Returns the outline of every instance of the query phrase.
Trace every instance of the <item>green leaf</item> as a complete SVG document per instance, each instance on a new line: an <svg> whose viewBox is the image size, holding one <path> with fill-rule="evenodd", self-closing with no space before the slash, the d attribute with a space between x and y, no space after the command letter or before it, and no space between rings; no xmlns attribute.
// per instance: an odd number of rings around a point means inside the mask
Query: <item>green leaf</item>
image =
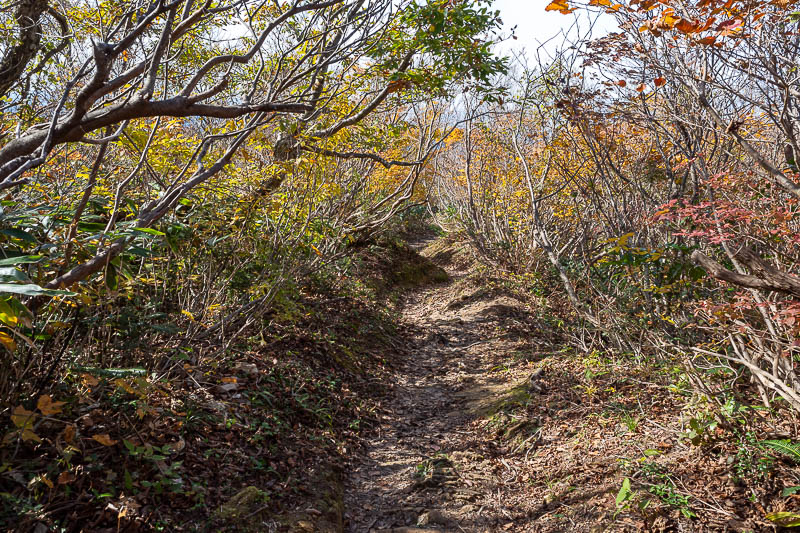
<svg viewBox="0 0 800 533"><path fill-rule="evenodd" d="M140 232L156 236L163 236L167 235L163 232L150 228L132 228L133 232L134 231Z"/></svg>
<svg viewBox="0 0 800 533"><path fill-rule="evenodd" d="M9 257L11 258L0 259L0 266L8 266L22 264L30 264L37 263L43 260L45 256L39 255L25 255L27 256Z"/></svg>
<svg viewBox="0 0 800 533"><path fill-rule="evenodd" d="M795 494L799 492L800 492L800 486L789 486L791 487L786 487L782 490L781 495L784 498Z"/></svg>
<svg viewBox="0 0 800 533"><path fill-rule="evenodd" d="M792 512L775 512L766 514L766 518L772 522L784 527L795 527L800 526L800 514Z"/></svg>
<svg viewBox="0 0 800 533"><path fill-rule="evenodd" d="M36 238L28 232L17 228L9 228L0 230L0 234L3 234L7 236L25 241L32 244L39 244Z"/></svg>
<svg viewBox="0 0 800 533"><path fill-rule="evenodd" d="M82 231L104 231L108 223L104 222L84 222L78 222L78 229Z"/></svg>
<svg viewBox="0 0 800 533"><path fill-rule="evenodd" d="M620 489L617 495L616 500L616 505L619 507L629 499L632 493L630 479L626 477L623 481Z"/></svg>
<svg viewBox="0 0 800 533"><path fill-rule="evenodd" d="M150 250L137 246L130 246L127 250L131 255L135 255L144 258L150 257L154 254Z"/></svg>
<svg viewBox="0 0 800 533"><path fill-rule="evenodd" d="M77 372L87 373L96 376L107 378L123 378L135 376L144 376L148 372L143 368L112 368L106 369L95 367L91 367L76 365L71 368Z"/></svg>
<svg viewBox="0 0 800 533"><path fill-rule="evenodd" d="M761 444L786 455L796 462L800 462L800 444L794 443L787 439L783 440L772 440L762 441Z"/></svg>
<svg viewBox="0 0 800 533"><path fill-rule="evenodd" d="M133 482L132 477L130 473L126 468L124 471L124 482L125 490L130 494L133 490Z"/></svg>
<svg viewBox="0 0 800 533"><path fill-rule="evenodd" d="M0 282L10 282L17 281L30 282L30 281L26 274L20 270L14 267L0 267Z"/></svg>
<svg viewBox="0 0 800 533"><path fill-rule="evenodd" d="M112 291L116 291L118 288L118 280L117 271L116 267L112 264L108 264L106 271L105 279L105 283L108 288Z"/></svg>
<svg viewBox="0 0 800 533"><path fill-rule="evenodd" d="M37 296L41 295L54 296L60 295L71 296L77 294L69 291L60 290L46 289L32 283L26 284L22 284L0 283L0 293L6 293L21 294L27 296Z"/></svg>

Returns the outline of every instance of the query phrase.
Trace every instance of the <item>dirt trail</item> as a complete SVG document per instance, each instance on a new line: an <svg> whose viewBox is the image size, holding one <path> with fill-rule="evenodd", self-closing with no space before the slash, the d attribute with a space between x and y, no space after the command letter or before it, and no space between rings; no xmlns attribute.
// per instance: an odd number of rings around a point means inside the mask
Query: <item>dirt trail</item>
<svg viewBox="0 0 800 533"><path fill-rule="evenodd" d="M382 414L382 422L368 444L366 457L352 464L345 492L345 530L353 532L476 531L531 531L530 520L547 511L548 502L538 499L530 487L529 456L542 442L541 433L529 419L503 419L502 408L527 401L541 389L533 361L510 372L505 362L534 353L540 340L521 301L488 288L465 283L466 273L444 263L453 280L449 283L429 286L407 295L402 305L403 321L409 332L407 354L397 371L392 398L387 403L392 410ZM502 433L518 435L516 439L504 439ZM527 382L533 373L534 383Z"/></svg>

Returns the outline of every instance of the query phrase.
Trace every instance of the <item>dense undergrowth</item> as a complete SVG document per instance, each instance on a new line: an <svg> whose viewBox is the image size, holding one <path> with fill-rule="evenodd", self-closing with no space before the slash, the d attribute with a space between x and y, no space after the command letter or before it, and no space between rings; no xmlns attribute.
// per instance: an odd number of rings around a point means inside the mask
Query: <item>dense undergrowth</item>
<svg viewBox="0 0 800 533"><path fill-rule="evenodd" d="M342 461L358 449L360 431L374 422L374 412L382 397L381 381L397 342L391 302L398 289L391 274L401 272L403 288L426 282L437 269L390 237L361 249L344 269L334 272L324 270L277 290L269 310L230 343L219 337L204 342L175 340L190 337L194 320L148 329L149 336L125 334L123 338L139 341L124 345L108 344L106 358L91 367L71 362L56 381L17 406L5 431L2 518L6 529L99 530L106 528L162 530L242 529L249 524L280 523L280 517L298 501L315 497L321 490L336 491ZM223 506L248 486L258 504L248 519ZM118 329L122 317L138 314L136 304L127 302L103 326ZM73 332L73 343L103 328L98 325ZM144 362L143 367L118 366Z"/></svg>

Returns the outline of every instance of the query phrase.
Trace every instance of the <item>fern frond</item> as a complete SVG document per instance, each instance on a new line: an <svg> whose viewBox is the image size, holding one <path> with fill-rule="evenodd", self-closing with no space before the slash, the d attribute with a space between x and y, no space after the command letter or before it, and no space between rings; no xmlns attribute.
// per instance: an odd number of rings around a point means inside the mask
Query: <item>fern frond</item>
<svg viewBox="0 0 800 533"><path fill-rule="evenodd" d="M794 443L787 439L783 440L770 440L762 441L761 444L788 456L794 461L800 463L800 443Z"/></svg>

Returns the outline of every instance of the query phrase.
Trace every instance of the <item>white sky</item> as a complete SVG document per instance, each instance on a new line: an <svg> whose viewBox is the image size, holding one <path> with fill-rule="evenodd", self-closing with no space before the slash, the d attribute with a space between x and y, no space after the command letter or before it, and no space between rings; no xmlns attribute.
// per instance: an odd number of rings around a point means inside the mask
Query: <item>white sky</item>
<svg viewBox="0 0 800 533"><path fill-rule="evenodd" d="M501 47L505 51L525 49L532 53L541 44L560 32L567 31L574 22L576 14L564 15L555 11L546 12L545 8L551 0L494 0L493 7L500 10L505 29L509 30L516 25L516 32L517 40L510 40ZM598 37L613 30L617 27L612 17L604 15L594 28L593 36ZM583 30L588 29L588 19L582 14L579 19ZM560 43L562 39L558 38L553 40Z"/></svg>

